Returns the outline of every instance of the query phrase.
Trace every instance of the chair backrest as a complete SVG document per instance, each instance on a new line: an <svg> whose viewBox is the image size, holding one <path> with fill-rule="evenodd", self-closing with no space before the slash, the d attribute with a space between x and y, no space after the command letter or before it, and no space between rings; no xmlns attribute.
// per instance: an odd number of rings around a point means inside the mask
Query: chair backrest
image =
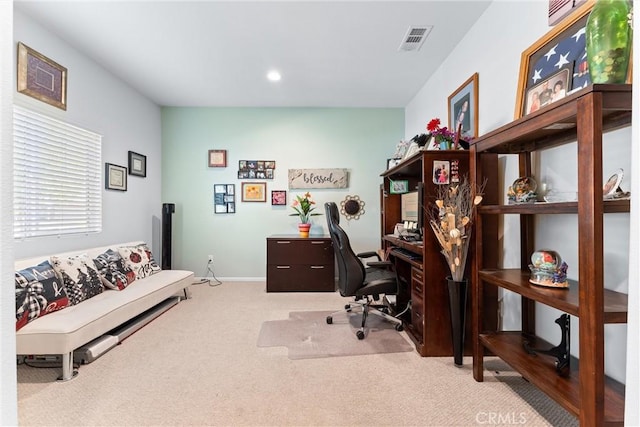
<svg viewBox="0 0 640 427"><path fill-rule="evenodd" d="M333 202L327 202L325 205L325 210L329 232L332 239L335 254L338 267L338 287L342 296L354 296L357 290L361 288L364 284L365 274L365 268L363 264L353 251L350 245L348 236L339 224L340 217L337 205Z"/></svg>

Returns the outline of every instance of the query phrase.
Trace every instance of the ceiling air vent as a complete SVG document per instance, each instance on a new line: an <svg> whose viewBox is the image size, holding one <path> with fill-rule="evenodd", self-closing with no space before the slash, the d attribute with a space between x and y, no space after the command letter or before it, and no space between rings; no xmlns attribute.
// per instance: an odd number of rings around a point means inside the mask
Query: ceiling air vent
<svg viewBox="0 0 640 427"><path fill-rule="evenodd" d="M415 26L408 29L399 48L400 51L416 51L420 49L424 41L430 32L433 26Z"/></svg>

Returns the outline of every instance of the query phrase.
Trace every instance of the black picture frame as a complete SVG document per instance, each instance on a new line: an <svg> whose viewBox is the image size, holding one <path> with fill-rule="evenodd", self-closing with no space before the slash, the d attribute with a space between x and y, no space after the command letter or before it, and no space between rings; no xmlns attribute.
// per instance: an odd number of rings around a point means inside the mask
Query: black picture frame
<svg viewBox="0 0 640 427"><path fill-rule="evenodd" d="M113 164L109 163L105 163L105 189L110 190L127 191L127 169L126 167Z"/></svg>
<svg viewBox="0 0 640 427"><path fill-rule="evenodd" d="M129 175L137 176L142 177L146 177L146 169L147 171L146 162L146 156L132 151L128 151L128 165Z"/></svg>

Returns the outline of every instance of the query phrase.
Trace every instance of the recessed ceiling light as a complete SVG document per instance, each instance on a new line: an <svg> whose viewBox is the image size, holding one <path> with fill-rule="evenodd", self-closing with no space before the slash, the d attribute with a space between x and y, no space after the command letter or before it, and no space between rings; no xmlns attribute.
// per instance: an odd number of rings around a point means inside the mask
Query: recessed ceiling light
<svg viewBox="0 0 640 427"><path fill-rule="evenodd" d="M267 76L268 80L273 81L280 81L281 79L281 75L278 71L274 70L268 72Z"/></svg>

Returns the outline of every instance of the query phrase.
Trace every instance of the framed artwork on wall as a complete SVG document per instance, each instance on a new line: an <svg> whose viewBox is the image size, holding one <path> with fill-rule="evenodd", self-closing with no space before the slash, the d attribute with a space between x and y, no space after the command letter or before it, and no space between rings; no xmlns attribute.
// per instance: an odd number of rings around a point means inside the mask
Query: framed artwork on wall
<svg viewBox="0 0 640 427"><path fill-rule="evenodd" d="M146 156L141 154L130 151L128 151L128 160L129 174L135 176L146 177Z"/></svg>
<svg viewBox="0 0 640 427"><path fill-rule="evenodd" d="M273 190L271 193L271 204L275 206L279 206L286 205L286 191L284 190Z"/></svg>
<svg viewBox="0 0 640 427"><path fill-rule="evenodd" d="M19 93L25 94L63 110L67 110L67 69L57 63L20 42L18 44L17 89Z"/></svg>
<svg viewBox="0 0 640 427"><path fill-rule="evenodd" d="M208 150L208 167L226 167L227 158L227 154L226 150Z"/></svg>
<svg viewBox="0 0 640 427"><path fill-rule="evenodd" d="M123 191L127 191L127 168L125 167L109 163L105 163L105 189Z"/></svg>
<svg viewBox="0 0 640 427"><path fill-rule="evenodd" d="M266 202L266 182L242 182L242 202Z"/></svg>
<svg viewBox="0 0 640 427"><path fill-rule="evenodd" d="M235 213L235 184L214 184L214 213L218 214L231 213Z"/></svg>
<svg viewBox="0 0 640 427"><path fill-rule="evenodd" d="M457 133L459 126L461 129L461 136L469 138L474 138L478 136L478 93L479 77L478 73L475 73L452 93L448 98L448 126L451 131Z"/></svg>

